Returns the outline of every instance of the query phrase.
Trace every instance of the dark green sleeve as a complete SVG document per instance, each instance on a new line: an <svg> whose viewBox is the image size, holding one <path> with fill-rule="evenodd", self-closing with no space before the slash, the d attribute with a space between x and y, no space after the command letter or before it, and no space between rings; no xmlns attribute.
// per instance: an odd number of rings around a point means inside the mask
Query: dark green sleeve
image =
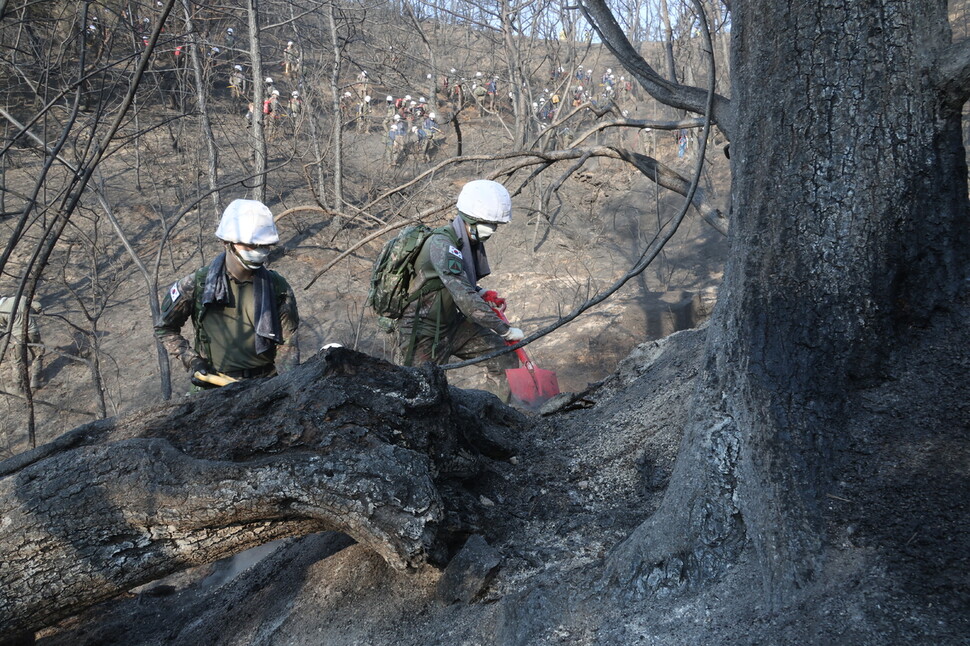
<svg viewBox="0 0 970 646"><path fill-rule="evenodd" d="M467 318L488 328L501 335L508 331L509 326L499 318L487 303L482 299L476 286L470 283L464 271L462 259L462 251L455 247L446 235L434 235L428 240L431 263L444 286L449 292L458 308Z"/></svg>
<svg viewBox="0 0 970 646"><path fill-rule="evenodd" d="M161 341L170 356L180 360L187 369L192 359L199 355L197 351L192 348L188 340L182 336L181 331L185 324L192 316L195 304L195 273L181 279L170 287L162 302L161 311L154 328L156 337Z"/></svg>

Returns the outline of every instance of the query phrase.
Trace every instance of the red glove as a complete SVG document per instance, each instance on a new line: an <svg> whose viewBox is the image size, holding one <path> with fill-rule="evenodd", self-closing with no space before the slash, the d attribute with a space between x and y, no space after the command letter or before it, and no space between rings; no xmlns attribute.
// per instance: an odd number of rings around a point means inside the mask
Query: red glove
<svg viewBox="0 0 970 646"><path fill-rule="evenodd" d="M506 299L499 297L497 291L493 290L486 290L483 295L483 300L491 305L500 311L504 312L506 308Z"/></svg>

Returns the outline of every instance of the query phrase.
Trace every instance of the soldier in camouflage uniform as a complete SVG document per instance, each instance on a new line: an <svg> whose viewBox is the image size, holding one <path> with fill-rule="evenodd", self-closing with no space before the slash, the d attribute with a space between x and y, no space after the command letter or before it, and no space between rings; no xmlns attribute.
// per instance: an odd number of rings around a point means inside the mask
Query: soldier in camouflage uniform
<svg viewBox="0 0 970 646"><path fill-rule="evenodd" d="M499 224L509 223L511 216L510 196L503 185L489 180L475 180L464 185L457 202L458 215L451 224L436 230L424 243L415 262L415 275L410 284L410 293L419 292L428 281L438 281L442 285L409 304L400 320L399 331L399 347L406 366L428 362L443 364L452 356L464 360L506 347L506 341L517 341L523 338L522 330L510 326L499 317L485 300L477 281L490 272L483 244ZM486 362L489 390L507 402L509 391L503 370L519 366L516 356L510 353Z"/></svg>
<svg viewBox="0 0 970 646"><path fill-rule="evenodd" d="M164 300L155 332L171 356L178 359L193 377L193 383L200 387L212 387L208 376L219 373L236 380L272 376L297 364L299 357L295 334L300 320L293 291L282 276L263 267L271 246L280 240L270 210L260 202L252 200L235 200L226 208L216 234L225 243L225 251L217 256L211 263L175 283ZM181 334L181 329L190 318L196 331L195 343L191 345Z"/></svg>

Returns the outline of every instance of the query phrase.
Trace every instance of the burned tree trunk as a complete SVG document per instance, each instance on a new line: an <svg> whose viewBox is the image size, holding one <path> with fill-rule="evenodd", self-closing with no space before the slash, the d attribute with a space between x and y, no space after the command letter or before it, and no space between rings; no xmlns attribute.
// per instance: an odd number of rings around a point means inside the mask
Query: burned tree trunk
<svg viewBox="0 0 970 646"><path fill-rule="evenodd" d="M278 378L236 385L185 400L181 405L161 407L80 427L49 444L0 464L0 589L0 634L38 629L92 604L184 568L215 560L275 539L325 530L342 531L380 554L397 569L445 558L450 532L462 530L458 499L462 481L484 463L483 452L499 456L503 450L483 425L491 417L506 426L518 422L499 406L474 413L452 399L442 372L435 368L405 369L350 351L337 348Z"/></svg>

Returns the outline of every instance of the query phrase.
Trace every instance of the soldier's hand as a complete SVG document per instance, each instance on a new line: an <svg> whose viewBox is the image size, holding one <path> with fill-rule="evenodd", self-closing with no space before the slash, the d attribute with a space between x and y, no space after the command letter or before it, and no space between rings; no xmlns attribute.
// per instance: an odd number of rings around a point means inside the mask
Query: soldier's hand
<svg viewBox="0 0 970 646"><path fill-rule="evenodd" d="M512 327L504 334L500 336L505 340L511 342L518 342L524 338L524 334L522 330L518 328Z"/></svg>
<svg viewBox="0 0 970 646"><path fill-rule="evenodd" d="M203 358L196 356L190 362L188 372L193 376L195 373L208 374L208 364Z"/></svg>

